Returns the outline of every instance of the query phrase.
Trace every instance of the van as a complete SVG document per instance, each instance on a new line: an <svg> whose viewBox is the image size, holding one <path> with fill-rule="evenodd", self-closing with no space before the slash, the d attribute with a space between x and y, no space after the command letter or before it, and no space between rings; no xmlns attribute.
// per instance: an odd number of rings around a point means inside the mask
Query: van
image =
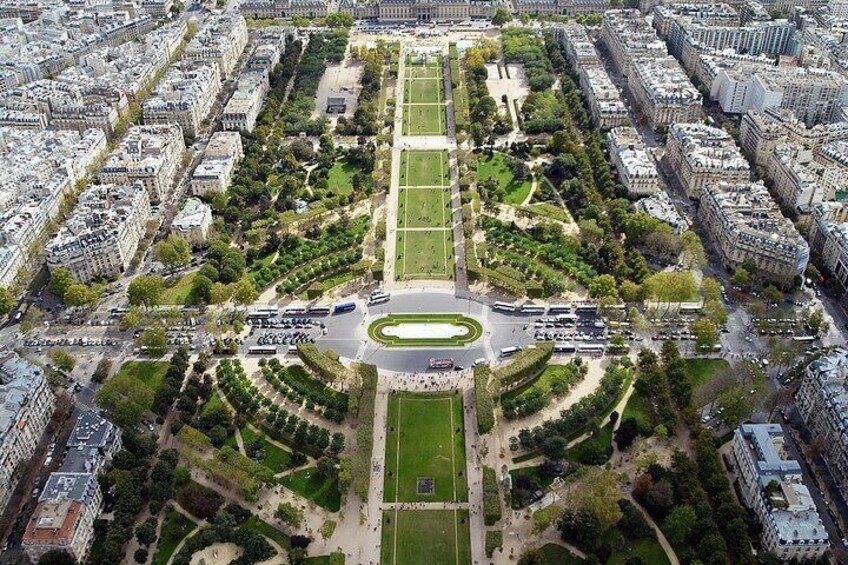
<svg viewBox="0 0 848 565"><path fill-rule="evenodd" d="M486 359L482 357L475 360L472 365L475 367L483 365L486 363Z"/></svg>

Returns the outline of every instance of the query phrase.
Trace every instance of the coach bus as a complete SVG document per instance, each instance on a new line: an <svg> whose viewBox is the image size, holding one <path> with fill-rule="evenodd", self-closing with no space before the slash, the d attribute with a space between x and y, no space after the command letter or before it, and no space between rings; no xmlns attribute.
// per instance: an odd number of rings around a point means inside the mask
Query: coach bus
<svg viewBox="0 0 848 565"><path fill-rule="evenodd" d="M453 358L444 358L440 359L436 358L431 358L429 361L429 367L432 369L449 369L453 368L454 364Z"/></svg>
<svg viewBox="0 0 848 565"><path fill-rule="evenodd" d="M510 312L515 312L516 308L514 304L502 302L495 302L492 307L495 311Z"/></svg>
<svg viewBox="0 0 848 565"><path fill-rule="evenodd" d="M703 305L700 303L682 303L679 308L679 314L693 314L701 312L703 309Z"/></svg>
<svg viewBox="0 0 848 565"><path fill-rule="evenodd" d="M572 353L576 351L575 345L571 342L556 342L554 345L554 353Z"/></svg>
<svg viewBox="0 0 848 565"><path fill-rule="evenodd" d="M248 354L256 355L271 354L276 354L277 350L276 346L250 346L248 349Z"/></svg>
<svg viewBox="0 0 848 565"><path fill-rule="evenodd" d="M257 310L253 310L255 311L249 312L246 316L246 320L266 320L271 318L274 316L270 312Z"/></svg>
<svg viewBox="0 0 848 565"><path fill-rule="evenodd" d="M542 305L530 304L525 304L520 307L521 313L526 314L539 314L541 315L546 313L546 307Z"/></svg>
<svg viewBox="0 0 848 565"><path fill-rule="evenodd" d="M794 336L792 339L797 342L811 342L817 339L813 336Z"/></svg>
<svg viewBox="0 0 848 565"><path fill-rule="evenodd" d="M571 304L553 304L548 307L548 314L569 313L571 312Z"/></svg>
<svg viewBox="0 0 848 565"><path fill-rule="evenodd" d="M513 355L521 350L521 348L517 346L509 346L511 347L502 348L500 352L500 357L509 357Z"/></svg>
<svg viewBox="0 0 848 565"><path fill-rule="evenodd" d="M333 314L340 314L354 311L356 308L356 304L353 302L348 302L346 303L338 304L333 307Z"/></svg>
<svg viewBox="0 0 848 565"><path fill-rule="evenodd" d="M301 306L289 306L284 309L284 314L288 316L301 315L306 313L306 308Z"/></svg>
<svg viewBox="0 0 848 565"><path fill-rule="evenodd" d="M578 344L578 351L582 353L586 353L594 355L602 355L605 351L605 345L601 344L595 344L589 343L587 344Z"/></svg>
<svg viewBox="0 0 848 565"><path fill-rule="evenodd" d="M598 311L598 304L593 302L589 302L585 303L580 303L576 304L575 309L575 313L587 313L596 314Z"/></svg>
<svg viewBox="0 0 848 565"><path fill-rule="evenodd" d="M278 313L278 308L271 306L267 306L265 307L256 307L254 311L257 312L267 313L271 315L271 317L276 317Z"/></svg>
<svg viewBox="0 0 848 565"><path fill-rule="evenodd" d="M330 306L309 306L306 313L310 315L319 316L328 315L330 312Z"/></svg>
<svg viewBox="0 0 848 565"><path fill-rule="evenodd" d="M375 305L384 303L390 301L390 295L385 293L375 293L370 296L368 300L368 305Z"/></svg>

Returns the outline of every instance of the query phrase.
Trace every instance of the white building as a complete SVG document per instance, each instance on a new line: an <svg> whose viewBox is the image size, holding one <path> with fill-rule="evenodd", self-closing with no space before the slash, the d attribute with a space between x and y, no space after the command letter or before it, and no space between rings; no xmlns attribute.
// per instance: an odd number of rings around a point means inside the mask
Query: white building
<svg viewBox="0 0 848 565"><path fill-rule="evenodd" d="M671 226L677 234L681 234L690 228L690 224L688 220L678 212L674 204L666 191L660 190L653 195L639 200L634 203L635 209L644 212L653 218L661 221Z"/></svg>
<svg viewBox="0 0 848 565"><path fill-rule="evenodd" d="M748 163L740 153L729 133L724 130L699 123L674 123L669 128L667 139L666 156L671 169L675 172L689 198L698 199L706 183L719 181L736 182L744 182L750 179L750 171Z"/></svg>
<svg viewBox="0 0 848 565"><path fill-rule="evenodd" d="M766 168L767 173L773 182L773 188L777 197L782 204L802 214L809 213L814 205L826 200L832 200L835 196L835 192L829 193L823 183L824 167L813 161L813 154L811 150L796 145L780 144L772 154Z"/></svg>
<svg viewBox="0 0 848 565"><path fill-rule="evenodd" d="M820 124L809 128L788 109L768 109L763 111L750 111L743 116L740 128L740 146L755 162L758 167L765 167L776 147L783 142L805 147L817 153L820 148L831 142L848 140L848 123L843 122L828 124Z"/></svg>
<svg viewBox="0 0 848 565"><path fill-rule="evenodd" d="M740 488L745 504L755 512L763 527L762 540L764 549L785 562L793 559L802 560L815 560L822 557L829 548L828 534L817 511L811 494L804 482L800 464L789 456L786 449L783 428L777 424L745 424L734 430L733 455L736 462Z"/></svg>
<svg viewBox="0 0 848 565"><path fill-rule="evenodd" d="M589 66L597 66L601 64L600 60L593 44L586 31L585 26L575 23L570 23L566 24L556 24L553 28L553 34L554 38L562 47L565 52L566 59L568 60L574 70Z"/></svg>
<svg viewBox="0 0 848 565"><path fill-rule="evenodd" d="M631 65L632 72L628 83L635 99L653 129L659 129L675 122L688 122L697 120L701 116L702 100L701 94L692 84L673 56L655 59L634 59Z"/></svg>
<svg viewBox="0 0 848 565"><path fill-rule="evenodd" d="M239 80L235 91L226 105L221 116L223 130L252 132L255 126L257 118L261 110L264 99L269 90L268 77L266 73L251 72L241 76Z"/></svg>
<svg viewBox="0 0 848 565"><path fill-rule="evenodd" d="M626 107L621 99L621 93L612 81L603 66L586 66L579 69L579 80L581 89L588 102L594 122L598 128L603 129L626 125L629 121L629 115Z"/></svg>
<svg viewBox="0 0 848 565"><path fill-rule="evenodd" d="M150 205L147 190L138 182L132 186L102 185L92 185L83 192L70 218L46 247L46 263L51 271L59 267L67 268L78 281L85 282L107 278L123 272L129 265L146 228L146 223L150 216Z"/></svg>
<svg viewBox="0 0 848 565"><path fill-rule="evenodd" d="M630 74L632 61L639 58L650 59L660 59L666 57L668 53L665 43L656 34L654 30L641 15L638 10L632 9L624 10L609 10L604 13L601 34L601 39L606 46L617 69L627 78Z"/></svg>
<svg viewBox="0 0 848 565"><path fill-rule="evenodd" d="M848 205L844 202L825 202L814 207L811 214L810 222L809 241L811 246L820 256L823 264L829 273L839 281L843 288L848 288Z"/></svg>
<svg viewBox="0 0 848 565"><path fill-rule="evenodd" d="M612 129L607 135L607 144L610 155L610 159L616 170L619 179L632 195L651 195L660 189L658 172L655 166L654 160L649 154L636 129L631 127L618 127Z"/></svg>
<svg viewBox="0 0 848 565"><path fill-rule="evenodd" d="M206 240L208 232L212 225L213 220L211 207L195 198L188 198L182 209L175 217L171 226L171 234L182 237L192 244L199 244Z"/></svg>
<svg viewBox="0 0 848 565"><path fill-rule="evenodd" d="M216 132L212 137L204 153L204 158L192 174L191 185L192 193L199 196L227 191L235 168L243 156L243 152L240 134L236 132Z"/></svg>
<svg viewBox="0 0 848 565"><path fill-rule="evenodd" d="M236 11L230 11L208 20L192 39L186 48L183 59L187 61L206 61L215 63L218 68L220 79L225 80L229 78L247 44L248 38L248 30L244 17Z"/></svg>
<svg viewBox="0 0 848 565"><path fill-rule="evenodd" d="M206 120L210 113L221 87L221 79L218 68L214 63L205 62L181 63L172 67L158 84L151 97L143 105L143 117L145 125L156 125L179 124L187 137L196 137L202 124Z"/></svg>

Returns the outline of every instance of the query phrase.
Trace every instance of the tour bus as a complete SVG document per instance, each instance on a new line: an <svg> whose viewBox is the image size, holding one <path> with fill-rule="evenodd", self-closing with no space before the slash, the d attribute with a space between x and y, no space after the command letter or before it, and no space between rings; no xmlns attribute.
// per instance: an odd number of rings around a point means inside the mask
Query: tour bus
<svg viewBox="0 0 848 565"><path fill-rule="evenodd" d="M284 314L288 316L297 315L301 315L306 313L306 308L302 306L289 306L284 309Z"/></svg>
<svg viewBox="0 0 848 565"><path fill-rule="evenodd" d="M702 303L685 303L680 305L679 310L679 314L693 314L701 312L703 309Z"/></svg>
<svg viewBox="0 0 848 565"><path fill-rule="evenodd" d="M543 315L546 311L546 307L542 305L530 304L525 304L520 307L521 313L526 314L538 314Z"/></svg>
<svg viewBox="0 0 848 565"><path fill-rule="evenodd" d="M554 345L554 353L572 353L576 351L576 348L573 342L556 342Z"/></svg>
<svg viewBox="0 0 848 565"><path fill-rule="evenodd" d="M815 336L794 336L792 339L797 342L811 342L815 340Z"/></svg>
<svg viewBox="0 0 848 565"><path fill-rule="evenodd" d="M356 308L356 304L353 302L348 302L346 303L338 304L333 307L333 314L338 314L350 312L354 311Z"/></svg>
<svg viewBox="0 0 848 565"><path fill-rule="evenodd" d="M511 347L502 348L500 352L500 357L509 357L513 355L521 350L521 348L517 346L509 346Z"/></svg>
<svg viewBox="0 0 848 565"><path fill-rule="evenodd" d="M277 350L276 346L250 346L248 349L248 354L258 355L269 354L276 354Z"/></svg>
<svg viewBox="0 0 848 565"><path fill-rule="evenodd" d="M605 351L605 345L601 344L591 344L593 343L582 344L582 343L577 346L579 352L588 354L593 355L603 355Z"/></svg>
<svg viewBox="0 0 848 565"><path fill-rule="evenodd" d="M431 358L429 361L429 367L432 369L449 369L453 368L454 364L453 358L444 358L440 359L436 358Z"/></svg>
<svg viewBox="0 0 848 565"><path fill-rule="evenodd" d="M258 312L266 313L270 314L270 317L276 317L278 314L278 308L271 306L264 307L259 307L255 308L255 311Z"/></svg>
<svg viewBox="0 0 848 565"><path fill-rule="evenodd" d="M330 306L309 306L306 313L310 315L319 316L328 315L330 312Z"/></svg>
<svg viewBox="0 0 848 565"><path fill-rule="evenodd" d="M265 311L256 310L249 312L246 316L246 320L256 320L269 319L273 317L272 313Z"/></svg>
<svg viewBox="0 0 848 565"><path fill-rule="evenodd" d="M495 311L510 312L515 312L516 308L515 304L510 303L500 302L495 302L492 307Z"/></svg>
<svg viewBox="0 0 848 565"><path fill-rule="evenodd" d="M387 302L390 300L390 295L382 292L374 293L369 297L368 301L369 305L375 305Z"/></svg>
<svg viewBox="0 0 848 565"><path fill-rule="evenodd" d="M571 304L553 304L548 307L548 314L569 313L571 312Z"/></svg>
<svg viewBox="0 0 848 565"><path fill-rule="evenodd" d="M584 303L579 303L575 305L575 313L587 313L596 314L598 311L598 304L594 302L588 302Z"/></svg>
<svg viewBox="0 0 848 565"><path fill-rule="evenodd" d="M575 326L578 318L577 314L560 314L556 316L556 321L567 326Z"/></svg>

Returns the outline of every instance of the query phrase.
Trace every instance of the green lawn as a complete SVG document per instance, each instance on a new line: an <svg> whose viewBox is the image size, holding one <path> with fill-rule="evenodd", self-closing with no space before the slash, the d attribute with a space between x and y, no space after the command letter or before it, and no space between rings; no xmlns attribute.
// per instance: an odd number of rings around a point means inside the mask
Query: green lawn
<svg viewBox="0 0 848 565"><path fill-rule="evenodd" d="M649 400L636 390L630 397L621 416L622 421L626 420L632 417L637 421L640 432L647 433L653 430L654 426L653 420L653 416L650 405Z"/></svg>
<svg viewBox="0 0 848 565"><path fill-rule="evenodd" d="M613 424L609 423L599 429L596 435L586 439L568 450L567 458L571 461L599 465L607 462L612 453ZM589 462L588 458L597 453L604 454L601 460Z"/></svg>
<svg viewBox="0 0 848 565"><path fill-rule="evenodd" d="M468 512L464 510L427 510L423 511L384 511L383 519L381 551L381 565L428 565L433 564L446 565L450 564L465 565L471 563L470 539L468 521Z"/></svg>
<svg viewBox="0 0 848 565"><path fill-rule="evenodd" d="M511 400L519 397L528 391L532 388L536 388L541 390L546 393L550 393L551 382L556 379L565 377L565 375L571 371L577 370L564 365L548 365L541 374L535 378L516 388L501 394L501 401Z"/></svg>
<svg viewBox="0 0 848 565"><path fill-rule="evenodd" d="M169 362L159 361L128 361L122 365L117 374L106 382L102 388L96 392L96 400L99 405L117 414L122 414L123 424L133 426L140 422L144 414L152 409L153 404L156 393L162 386Z"/></svg>
<svg viewBox="0 0 848 565"><path fill-rule="evenodd" d="M458 346L473 342L480 338L483 333L482 325L474 319L466 317L460 314L394 314L376 319L368 328L368 334L371 339L389 346ZM406 338L386 333L386 329L398 327L403 324L421 324L424 323L446 323L465 328L465 333L448 338Z"/></svg>
<svg viewBox="0 0 848 565"><path fill-rule="evenodd" d="M276 542L284 549L290 549L290 539L288 535L262 520L255 515L251 515L244 523L242 527L260 534Z"/></svg>
<svg viewBox="0 0 848 565"><path fill-rule="evenodd" d="M607 542L614 551L607 561L607 565L622 565L629 559L633 557L637 557L641 559L643 563L654 565L668 565L669 561L664 551L657 540L653 539L643 538L635 540L624 538L624 544L622 549L619 549L619 541L622 537L619 531L612 527L604 536Z"/></svg>
<svg viewBox="0 0 848 565"><path fill-rule="evenodd" d="M448 156L447 151L403 151L401 155L399 187L445 187L450 185Z"/></svg>
<svg viewBox="0 0 848 565"><path fill-rule="evenodd" d="M710 381L715 372L719 370L728 368L729 364L726 360L720 359L694 359L683 359L691 380L693 392L694 391Z"/></svg>
<svg viewBox="0 0 848 565"><path fill-rule="evenodd" d="M385 500L389 502L446 501L467 500L467 495L463 417L461 396L454 394L409 394L392 394L389 402L385 473ZM418 492L418 478L432 479L434 491L430 494Z"/></svg>
<svg viewBox="0 0 848 565"><path fill-rule="evenodd" d="M436 104L442 102L443 97L442 92L442 85L443 81L439 78L427 79L418 79L406 80L405 102L417 104L421 103Z"/></svg>
<svg viewBox="0 0 848 565"><path fill-rule="evenodd" d="M529 178L523 181L517 181L507 165L505 154L497 153L493 153L490 159L486 154L481 154L477 166L478 184L493 177L505 192L503 199L505 203L517 205L521 205L530 193L532 186L532 182Z"/></svg>
<svg viewBox="0 0 848 565"><path fill-rule="evenodd" d="M246 426L240 430L245 447L250 442L258 438L262 440L265 457L259 462L270 469L275 473L281 472L288 468L291 458L291 453L278 447L268 441L264 434L258 434Z"/></svg>
<svg viewBox="0 0 848 565"><path fill-rule="evenodd" d="M586 562L585 561L574 555L565 548L552 542L541 547L540 550L548 565L579 565Z"/></svg>
<svg viewBox="0 0 848 565"><path fill-rule="evenodd" d="M338 488L338 482L336 478L329 479L319 474L314 466L288 474L279 481L281 485L299 495L332 512L337 512L341 506L341 494Z"/></svg>
<svg viewBox="0 0 848 565"><path fill-rule="evenodd" d="M334 163L334 165L330 168L328 178L328 187L335 195L347 195L354 191L352 181L353 177L359 170L357 167L343 160Z"/></svg>
<svg viewBox="0 0 848 565"><path fill-rule="evenodd" d="M442 76L442 71L439 65L432 65L422 66L409 64L406 68L406 79L423 78L438 78Z"/></svg>
<svg viewBox="0 0 848 565"><path fill-rule="evenodd" d="M449 188L401 188L399 195L398 228L419 228L432 227L437 228L450 227L452 223L452 215L451 196Z"/></svg>
<svg viewBox="0 0 848 565"><path fill-rule="evenodd" d="M412 136L421 135L442 135L446 132L445 117L445 106L442 104L420 104L410 105L406 104L404 109L403 124L403 134Z"/></svg>
<svg viewBox="0 0 848 565"><path fill-rule="evenodd" d="M139 380L149 388L155 392L159 390L164 382L164 378L170 363L162 361L129 361L123 364L115 378L130 377Z"/></svg>
<svg viewBox="0 0 848 565"><path fill-rule="evenodd" d="M454 269L453 244L453 234L451 230L431 230L411 231L397 230L396 256L396 279L453 279Z"/></svg>
<svg viewBox="0 0 848 565"><path fill-rule="evenodd" d="M197 273L192 272L184 275L174 281L170 285L165 287L161 295L160 302L166 305L184 305L189 303L193 281Z"/></svg>
<svg viewBox="0 0 848 565"><path fill-rule="evenodd" d="M152 565L166 565L171 556L180 542L185 537L196 528L196 524L173 508L169 508L162 525L159 537L159 543L152 560Z"/></svg>
<svg viewBox="0 0 848 565"><path fill-rule="evenodd" d="M573 223L573 220L568 211L557 205L547 202L543 202L541 203L535 203L525 207L524 210L525 210L532 215L552 219L568 224Z"/></svg>

